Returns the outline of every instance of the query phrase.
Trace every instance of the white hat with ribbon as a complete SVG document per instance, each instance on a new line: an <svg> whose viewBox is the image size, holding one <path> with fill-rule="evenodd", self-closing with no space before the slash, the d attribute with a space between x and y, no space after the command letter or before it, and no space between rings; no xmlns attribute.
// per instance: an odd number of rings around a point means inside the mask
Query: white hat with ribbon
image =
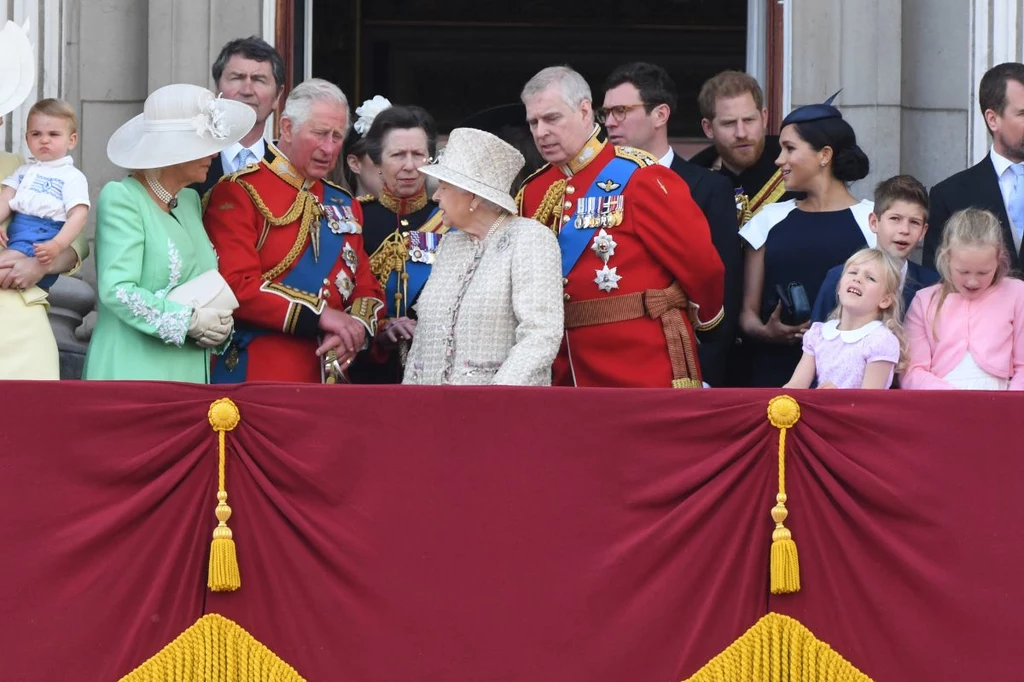
<svg viewBox="0 0 1024 682"><path fill-rule="evenodd" d="M36 74L35 57L28 36L29 22L27 19L22 27L8 20L0 31L0 116L5 116L24 102L35 84Z"/></svg>
<svg viewBox="0 0 1024 682"><path fill-rule="evenodd" d="M519 151L493 134L473 128L456 128L451 132L446 146L435 163L421 167L419 171L467 191L501 207L513 214L517 212L515 201L510 193L512 183L525 164L525 159Z"/></svg>
<svg viewBox="0 0 1024 682"><path fill-rule="evenodd" d="M256 113L250 105L216 96L207 89L192 84L172 84L157 89L146 98L143 113L126 122L111 135L107 145L107 157L120 168L139 170L161 168L202 158L217 153L242 139L252 128L256 121Z"/></svg>

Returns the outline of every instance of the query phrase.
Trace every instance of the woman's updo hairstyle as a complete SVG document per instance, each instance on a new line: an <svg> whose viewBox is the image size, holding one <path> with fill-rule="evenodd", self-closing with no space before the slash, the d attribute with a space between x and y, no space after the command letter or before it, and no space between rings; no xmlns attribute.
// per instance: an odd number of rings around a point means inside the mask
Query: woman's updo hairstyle
<svg viewBox="0 0 1024 682"><path fill-rule="evenodd" d="M380 165L383 151L383 143L387 133L393 130L412 129L419 128L423 130L427 138L429 156L433 158L436 154L437 131L434 119L426 110L418 106L392 106L377 114L364 138L366 152L375 164Z"/></svg>
<svg viewBox="0 0 1024 682"><path fill-rule="evenodd" d="M858 146L854 129L842 117L841 112L831 104L838 92L824 103L800 107L791 112L782 122L782 128L792 124L798 135L817 152L827 146L833 150L831 170L834 177L841 182L848 183L867 177L870 169L869 159L862 149Z"/></svg>

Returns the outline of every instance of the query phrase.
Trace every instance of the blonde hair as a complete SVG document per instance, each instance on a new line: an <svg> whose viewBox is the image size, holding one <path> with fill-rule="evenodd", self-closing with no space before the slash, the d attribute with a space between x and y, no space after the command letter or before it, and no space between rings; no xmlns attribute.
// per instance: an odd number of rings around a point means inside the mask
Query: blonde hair
<svg viewBox="0 0 1024 682"><path fill-rule="evenodd" d="M947 295L956 292L952 281L949 263L952 250L958 247L977 247L982 248L990 246L996 248L997 267L990 286L994 286L1010 273L1010 256L1003 238L1001 223L995 215L987 210L968 208L955 213L949 218L944 227L942 241L936 255L936 268L941 277L941 289L932 318L931 330L933 338L937 338L936 327L938 317Z"/></svg>
<svg viewBox="0 0 1024 682"><path fill-rule="evenodd" d="M30 109L26 119L26 123L30 122L33 116L39 114L64 119L69 123L69 133L73 134L77 133L77 118L74 108L69 104L62 100L52 98L48 98L36 102Z"/></svg>
<svg viewBox="0 0 1024 682"><path fill-rule="evenodd" d="M899 343L899 356L895 369L897 373L902 371L907 355L907 344L901 323L903 312L903 298L900 290L902 271L902 264L892 256L879 248L864 248L853 254L843 265L843 274L852 267L876 262L881 266L884 290L891 300L889 307L879 309L878 318L889 331L893 333ZM837 293L837 305L830 316L831 319L840 319L843 307Z"/></svg>

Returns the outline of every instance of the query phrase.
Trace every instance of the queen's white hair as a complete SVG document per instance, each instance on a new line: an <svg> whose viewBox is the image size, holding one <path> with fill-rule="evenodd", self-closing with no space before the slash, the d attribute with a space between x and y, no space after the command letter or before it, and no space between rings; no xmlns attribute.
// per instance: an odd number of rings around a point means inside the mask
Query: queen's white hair
<svg viewBox="0 0 1024 682"><path fill-rule="evenodd" d="M522 91L521 98L524 104L529 100L552 86L558 85L565 103L574 110L579 108L584 101L593 102L592 92L589 85L581 75L569 66L552 66L542 70L535 75L527 82Z"/></svg>
<svg viewBox="0 0 1024 682"><path fill-rule="evenodd" d="M323 79L313 78L302 83L293 89L287 98L281 118L290 120L295 128L299 128L308 120L312 104L317 101L322 101L338 104L344 107L346 114L346 130L351 126L351 115L347 98L339 87Z"/></svg>

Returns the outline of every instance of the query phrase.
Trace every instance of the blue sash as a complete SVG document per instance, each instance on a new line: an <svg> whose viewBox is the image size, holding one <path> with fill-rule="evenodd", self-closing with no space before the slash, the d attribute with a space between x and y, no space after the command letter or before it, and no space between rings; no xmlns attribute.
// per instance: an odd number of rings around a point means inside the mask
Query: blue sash
<svg viewBox="0 0 1024 682"><path fill-rule="evenodd" d="M400 290L402 273L396 270L389 274L385 288L385 299L387 303L387 318L395 318L408 315L409 309L413 306L431 274L435 253L444 234L435 232L414 231L409 233L409 245L405 257L405 272L407 276L402 302L403 310L396 310L395 296ZM435 208L425 223L429 221L440 209Z"/></svg>
<svg viewBox="0 0 1024 682"><path fill-rule="evenodd" d="M637 162L625 158L615 157L600 172L594 182L583 196L577 200L577 213L580 206L586 207L588 200L593 200L596 207L597 202L620 196L632 175L638 168ZM568 276L580 257L591 242L600 225L589 226L577 225L579 221L571 220L561 227L558 237L558 242L561 250L563 278ZM610 192L600 188L598 183L610 188Z"/></svg>
<svg viewBox="0 0 1024 682"><path fill-rule="evenodd" d="M319 259L314 259L312 244L308 246L288 273L280 282L284 285L315 296L319 294L324 280L331 272L342 254L346 241L347 234L354 233L362 229L353 221L336 221L333 216L325 216L320 220ZM215 358L211 374L211 384L241 383L247 378L248 345L255 339L270 332L264 329L238 322L235 328L231 343L224 355ZM331 207L345 206L351 209L352 199L345 193L324 183L324 196L323 205L330 211ZM330 223L334 219L334 228Z"/></svg>
<svg viewBox="0 0 1024 682"><path fill-rule="evenodd" d="M8 228L9 243L7 248L12 248L30 257L34 257L34 244L51 240L57 235L65 222L30 215L22 213L14 212ZM58 275L46 275L35 285L46 290L56 282Z"/></svg>

